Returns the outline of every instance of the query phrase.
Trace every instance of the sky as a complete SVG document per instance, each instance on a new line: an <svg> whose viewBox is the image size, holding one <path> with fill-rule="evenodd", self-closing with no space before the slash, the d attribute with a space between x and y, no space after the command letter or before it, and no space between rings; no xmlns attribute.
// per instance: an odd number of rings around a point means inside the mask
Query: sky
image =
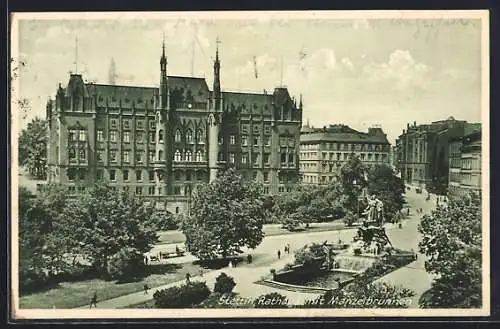
<svg viewBox="0 0 500 329"><path fill-rule="evenodd" d="M200 16L178 14L173 16L131 17L121 14L121 18L101 16L90 19L68 15L63 18L42 16L20 17L17 35L12 36L18 44L17 60L27 63L19 72L19 96L28 100L31 109L23 124L37 116L44 117L46 101L54 95L59 82L66 86L71 72L79 72L88 82L109 83L110 62L114 60L116 68L116 84L125 85L155 86L159 84L162 36L165 36L168 74L205 77L210 89L213 81L213 65L217 36L220 40L221 76L222 89L229 91L270 91L283 84L297 100L302 93L304 105L303 121L317 127L340 123L365 132L372 125L381 125L392 144L409 122L427 123L452 117L473 122L481 122L481 23L479 19L449 19L381 18L351 15L346 17L303 15L291 17L258 13L248 13L242 16L210 14Z"/></svg>

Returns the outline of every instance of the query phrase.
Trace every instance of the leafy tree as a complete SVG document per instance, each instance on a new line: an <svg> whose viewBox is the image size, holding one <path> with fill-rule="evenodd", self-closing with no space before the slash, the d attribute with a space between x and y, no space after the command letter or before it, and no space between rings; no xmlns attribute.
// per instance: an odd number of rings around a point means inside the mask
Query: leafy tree
<svg viewBox="0 0 500 329"><path fill-rule="evenodd" d="M327 292L322 296L313 302L306 303L306 307L331 308L406 308L410 306L411 298L416 294L409 289L399 286L393 285L383 282L368 283L358 280L341 289L331 290Z"/></svg>
<svg viewBox="0 0 500 329"><path fill-rule="evenodd" d="M481 206L481 198L477 195L470 195L457 200L451 200L446 208L439 205L430 215L424 215L418 229L424 237L419 244L420 251L427 256L425 267L428 272L436 275L432 287L424 296L420 302L423 307L450 308L462 307L466 308L481 307L482 280L481 261L482 257Z"/></svg>
<svg viewBox="0 0 500 329"><path fill-rule="evenodd" d="M229 276L225 273L221 273L216 279L215 285L214 288L214 292L217 292L222 294L226 294L231 293L236 284L233 278Z"/></svg>
<svg viewBox="0 0 500 329"><path fill-rule="evenodd" d="M340 180L344 196L345 196L344 203L344 208L353 212L357 213L358 203L358 197L362 194L363 189L367 187L366 173L366 169L358 156L352 153L347 162L342 166L340 174Z"/></svg>
<svg viewBox="0 0 500 329"><path fill-rule="evenodd" d="M89 192L76 201L74 205L65 209L63 215L68 227L77 243L79 253L91 262L97 271L104 273L107 268L108 260L122 249L128 247L142 253L149 251L157 240L156 230L151 220L154 209L152 205L147 205L143 200L127 193L116 191L107 185L95 185Z"/></svg>
<svg viewBox="0 0 500 329"><path fill-rule="evenodd" d="M273 210L275 216L281 218L283 225L288 228L295 229L301 224L308 224L312 222L317 222L335 218L341 218L344 212L342 206L343 200L342 191L339 185L335 184L325 187L320 187L309 185L299 185L294 186L291 191L282 194L277 197Z"/></svg>
<svg viewBox="0 0 500 329"><path fill-rule="evenodd" d="M191 307L200 303L209 297L211 293L205 282L192 282L194 283L187 284L177 287L177 286L158 291L153 294L154 303L156 308L186 308Z"/></svg>
<svg viewBox="0 0 500 329"><path fill-rule="evenodd" d="M262 196L261 187L252 182L245 182L241 176L232 168L221 174L216 180L209 184L199 186L193 196L192 214L183 221L182 230L186 236L186 244L190 252L199 258L204 260L213 259L219 256L225 258L241 251L240 248L244 246L255 248L263 240L263 233L264 211L262 205Z"/></svg>
<svg viewBox="0 0 500 329"><path fill-rule="evenodd" d="M47 126L47 122L37 117L27 124L27 128L22 130L19 139L19 162L21 166L25 166L33 177L40 179L46 179L47 151L47 143L48 139Z"/></svg>
<svg viewBox="0 0 500 329"><path fill-rule="evenodd" d="M385 165L378 165L372 170L371 170L368 176L368 193L375 196L384 203L384 209L386 220L392 220L397 213L403 208L404 200L405 187L402 179L394 175L392 168Z"/></svg>
<svg viewBox="0 0 500 329"><path fill-rule="evenodd" d="M59 215L66 204L66 191L59 186L55 185L48 185L47 188L36 197L24 188L20 188L19 195L19 265L21 289L39 286L51 277L67 269L68 265L65 259L65 252L69 250L69 245L65 244L66 240L62 230L63 226L59 220Z"/></svg>
<svg viewBox="0 0 500 329"><path fill-rule="evenodd" d="M179 222L178 218L168 211L166 210L155 210L152 216L151 220L153 224L156 228L158 230L173 230L178 229L180 221Z"/></svg>
<svg viewBox="0 0 500 329"><path fill-rule="evenodd" d="M113 279L117 279L121 281L138 277L142 274L145 266L143 253L136 249L128 247L124 247L118 252L115 255L111 256L107 266L108 275Z"/></svg>

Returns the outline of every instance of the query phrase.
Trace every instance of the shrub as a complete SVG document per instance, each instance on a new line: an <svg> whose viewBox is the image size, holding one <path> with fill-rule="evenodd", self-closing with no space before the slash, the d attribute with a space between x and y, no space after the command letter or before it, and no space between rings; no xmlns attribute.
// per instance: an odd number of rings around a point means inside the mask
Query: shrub
<svg viewBox="0 0 500 329"><path fill-rule="evenodd" d="M220 293L223 294L231 293L236 284L233 278L224 273L221 273L216 279L216 281L214 287L214 292Z"/></svg>
<svg viewBox="0 0 500 329"><path fill-rule="evenodd" d="M285 265L283 269L284 271L288 271L292 269L293 268L293 264L289 263Z"/></svg>
<svg viewBox="0 0 500 329"><path fill-rule="evenodd" d="M297 215L296 214L292 214L292 215L284 217L282 221L282 227L287 230L290 231L296 231L299 227L301 223L301 222Z"/></svg>
<svg viewBox="0 0 500 329"><path fill-rule="evenodd" d="M254 303L254 307L257 308L287 308L288 306L288 301L287 297L275 292L267 294L263 295L262 295L255 300Z"/></svg>
<svg viewBox="0 0 500 329"><path fill-rule="evenodd" d="M344 222L346 226L352 226L355 221L356 223L357 218L356 214L354 212L350 211L348 211L345 216L344 218Z"/></svg>
<svg viewBox="0 0 500 329"><path fill-rule="evenodd" d="M315 308L406 308L410 306L411 299L416 293L406 288L385 283L372 283L368 284L363 281L356 281L356 282L341 289L332 290L327 292L322 296L315 300L309 302L308 307Z"/></svg>
<svg viewBox="0 0 500 329"><path fill-rule="evenodd" d="M156 308L186 308L191 307L200 303L209 297L210 293L211 293L205 282L194 282L178 287L173 287L155 292L153 295L154 303Z"/></svg>
<svg viewBox="0 0 500 329"><path fill-rule="evenodd" d="M137 277L139 274L143 273L144 265L144 257L142 253L135 248L125 247L111 257L107 265L107 273L111 279L125 280Z"/></svg>
<svg viewBox="0 0 500 329"><path fill-rule="evenodd" d="M310 246L307 245L298 250L295 254L295 264L305 264L305 263L315 259L316 258L320 258L325 259L326 254L325 256L324 244L314 243Z"/></svg>
<svg viewBox="0 0 500 329"><path fill-rule="evenodd" d="M179 228L182 218L178 216L177 217L175 216L171 213L167 211L163 210L158 210L153 213L151 217L151 221L157 230L174 230Z"/></svg>

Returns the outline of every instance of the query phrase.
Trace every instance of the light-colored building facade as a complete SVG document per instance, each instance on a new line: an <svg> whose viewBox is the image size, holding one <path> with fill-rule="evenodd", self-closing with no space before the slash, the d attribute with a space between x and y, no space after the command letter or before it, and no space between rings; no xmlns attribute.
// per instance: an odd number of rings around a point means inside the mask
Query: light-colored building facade
<svg viewBox="0 0 500 329"><path fill-rule="evenodd" d="M300 131L302 124L302 101L299 105L283 86L270 93L259 94L228 92L221 90L219 52L215 55L213 87L210 91L205 79L167 75L167 59L164 46L160 61L160 87L121 86L85 83L80 74L71 74L68 85L64 88L60 84L54 100L49 100L47 107L47 117L49 124L48 169L48 181L66 185L70 194L81 192L94 182L105 181L115 188L137 195L141 195L174 213L189 211L192 192L198 183L213 181L220 169L234 167L247 179L262 182L267 193L275 194L285 190L299 180L298 158Z"/></svg>
<svg viewBox="0 0 500 329"><path fill-rule="evenodd" d="M426 124L417 125L415 121L413 125L407 124L407 127L398 138L396 142L396 150L395 159L397 168L406 184L422 187L426 187L429 190L438 193L442 193L447 189L449 178L449 170L450 140L463 136L474 129L478 127L478 124L468 123L465 121L456 120L452 117L447 119Z"/></svg>
<svg viewBox="0 0 500 329"><path fill-rule="evenodd" d="M346 163L352 154L357 154L365 166L371 168L378 164L390 165L390 146L385 133L379 127L369 128L368 133L359 132L345 125L332 125L320 129L314 128L308 126L304 126L301 131L300 144L300 170L302 182L307 184L324 185L337 181L342 165Z"/></svg>
<svg viewBox="0 0 500 329"><path fill-rule="evenodd" d="M449 187L448 194L450 198L455 198L468 193L472 192L480 194L482 187L482 154L481 129L460 138L455 139L450 142L450 164Z"/></svg>

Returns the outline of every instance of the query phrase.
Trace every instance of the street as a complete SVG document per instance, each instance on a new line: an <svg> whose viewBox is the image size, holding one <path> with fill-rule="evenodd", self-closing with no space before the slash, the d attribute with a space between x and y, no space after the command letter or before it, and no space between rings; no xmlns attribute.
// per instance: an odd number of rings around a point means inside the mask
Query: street
<svg viewBox="0 0 500 329"><path fill-rule="evenodd" d="M225 268L206 272L201 276L193 273L193 280L201 280L206 282L210 289L213 289L216 277L223 272L233 277L236 283L234 291L244 297L254 298L264 294L276 291L285 296L295 303L300 303L306 300L315 298L318 294L279 290L254 283L269 273L271 269L281 269L288 263L292 263L294 258L293 251L307 244L325 242L323 241L335 242L339 240L350 242L356 233L357 228L350 229L322 232L309 232L265 237L262 243L255 250L246 250L253 255L253 264L241 263L233 268ZM422 208L424 213L429 212L435 205L435 198L425 202L424 194L418 194L413 190L407 191L406 200L411 209L410 217L404 221L402 228L387 223L386 232L395 248L418 251L418 236L417 227L422 214L417 214L416 209ZM393 284L401 285L416 291L415 301L426 290L430 288L431 278L424 270L424 259L423 255L418 255L418 259L406 266L393 272L378 280L389 282ZM104 301L98 303L98 308L122 308L150 300L152 295L145 295L142 291ZM169 259L168 263L184 263L194 261L195 257L191 255ZM163 286L152 289L159 290L183 284L184 280ZM288 254L284 253L283 247L289 243L292 252ZM277 250L281 250L281 259L277 257ZM411 307L417 307L415 302ZM88 308L88 305L79 308Z"/></svg>

